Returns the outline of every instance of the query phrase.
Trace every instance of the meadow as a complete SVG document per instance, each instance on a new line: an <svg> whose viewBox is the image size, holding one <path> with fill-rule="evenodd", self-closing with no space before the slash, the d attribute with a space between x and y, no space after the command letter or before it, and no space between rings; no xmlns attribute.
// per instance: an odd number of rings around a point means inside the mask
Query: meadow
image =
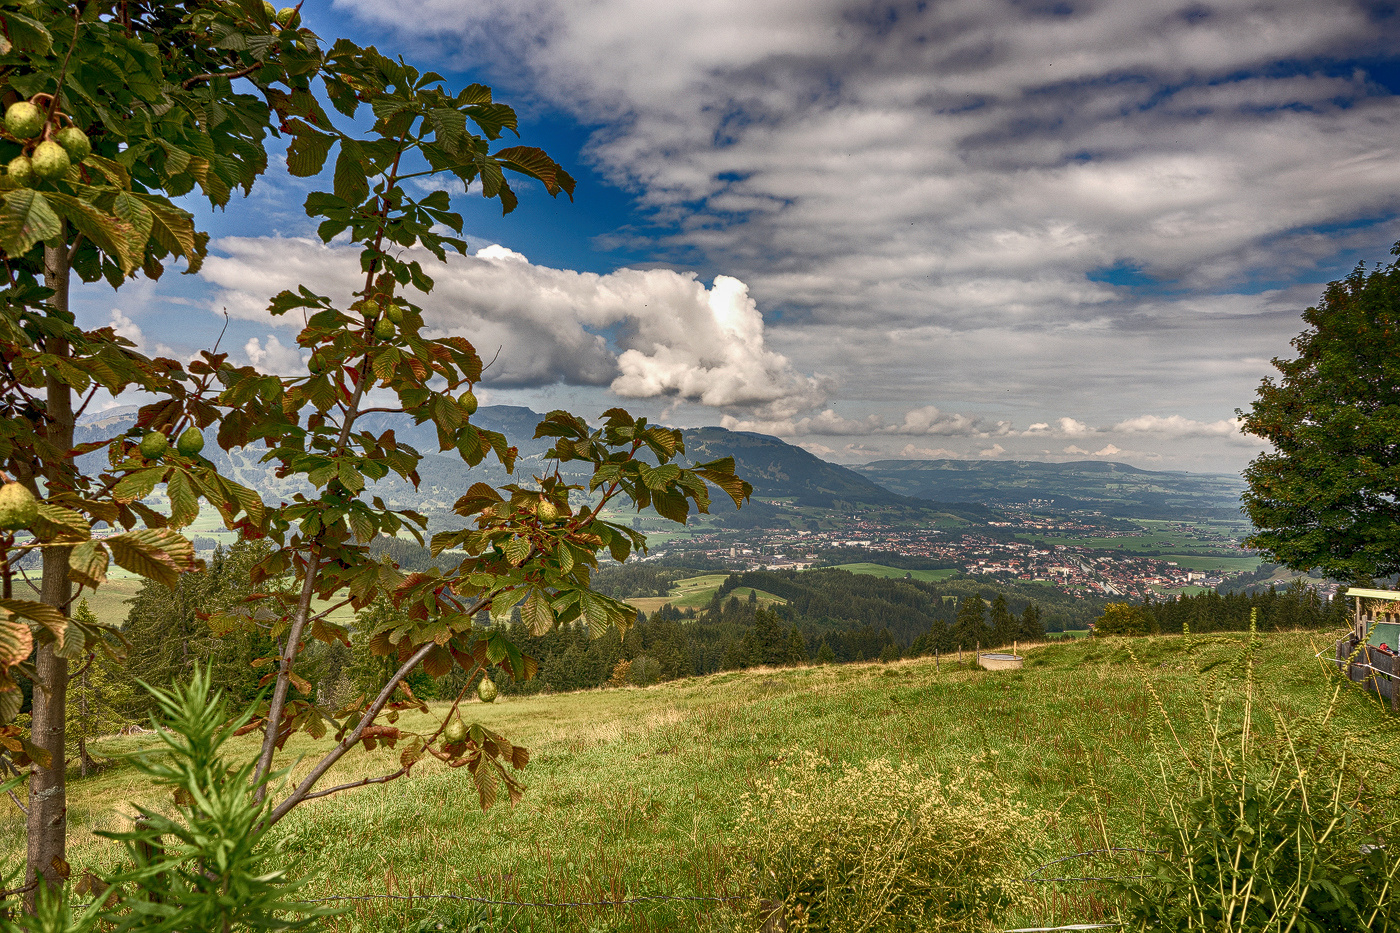
<svg viewBox="0 0 1400 933"><path fill-rule="evenodd" d="M725 573L711 573L680 579L673 585L668 595L663 597L635 597L625 600L640 610L649 614L668 604L678 609L702 609L709 604L729 575ZM785 600L763 590L750 587L738 587L730 594L746 599L753 593L761 605L784 604Z"/></svg>
<svg viewBox="0 0 1400 933"><path fill-rule="evenodd" d="M1239 685L1233 669L1249 636L1236 633L1207 640L1190 656L1182 636L1076 640L1030 647L1021 671L989 672L946 659L750 670L630 688L504 699L491 706L473 702L464 713L531 749L523 801L480 812L469 775L428 760L407 779L306 804L278 827L276 847L306 882L306 896L366 895L323 927L341 933L399 930L637 931L741 928L727 901L658 901L625 906L555 907L490 906L413 897L437 892L508 901L593 902L648 895L727 897L743 892L750 868L737 854L747 844L738 823L744 800L810 754L832 769L884 759L928 775L963 775L978 787L997 789L1031 815L1035 836L1010 855L1007 871L1019 879L1054 859L1093 849L1151 845L1145 821L1152 805L1153 736L1163 736L1158 700L1185 742L1201 717L1203 692L1221 684L1227 698ZM1394 762L1396 726L1376 704L1313 657L1329 638L1320 632L1260 635L1256 699L1290 723L1331 708L1338 732L1366 737L1365 749ZM128 827L133 803L163 808L122 764L90 779L70 778L69 853L76 870L114 867L119 850L93 832ZM1115 895L1101 882L1021 883L1020 902L999 919L1001 929L1114 920ZM350 753L328 779L336 783L394 771L396 750ZM1130 875L1130 860L1059 864L1036 877ZM23 858L23 819L12 806L0 822L0 837L12 865ZM309 766L298 759L329 743L298 735L279 761L295 774ZM98 742L98 755L132 749L138 738ZM400 726L427 728L444 713L406 715ZM235 739L236 754L253 756L254 740Z"/></svg>

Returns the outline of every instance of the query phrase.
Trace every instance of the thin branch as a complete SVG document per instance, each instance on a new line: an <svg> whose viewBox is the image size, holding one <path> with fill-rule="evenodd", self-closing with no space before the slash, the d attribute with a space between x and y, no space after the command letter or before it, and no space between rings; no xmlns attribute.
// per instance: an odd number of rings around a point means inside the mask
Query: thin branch
<svg viewBox="0 0 1400 933"><path fill-rule="evenodd" d="M88 395L74 415L75 422L82 415L101 387L100 384L95 382L91 390Z"/></svg>
<svg viewBox="0 0 1400 933"><path fill-rule="evenodd" d="M353 731L343 739L317 763L289 797L277 806L267 818L263 828L272 826L304 799L318 780L359 740L364 731L374 720L383 709L399 685L437 644L430 640L411 655L383 688L375 700L365 712Z"/></svg>
<svg viewBox="0 0 1400 933"><path fill-rule="evenodd" d="M278 676L270 704L263 747L254 776L257 800L260 804L266 795L266 785L262 780L270 771L280 732L280 721L290 683L290 676L303 630L306 625L320 562L319 547L313 546L306 570L295 619L288 634L288 640L281 661Z"/></svg>
<svg viewBox="0 0 1400 933"><path fill-rule="evenodd" d="M182 84L182 90L191 90L199 83L220 77L224 77L232 80L243 77L265 66L266 62L257 62L244 68L228 73L208 73L197 75L185 80Z"/></svg>
<svg viewBox="0 0 1400 933"><path fill-rule="evenodd" d="M83 239L83 235L80 231L75 237L74 241L71 245L67 254L67 261L70 265L75 257L79 246Z"/></svg>
<svg viewBox="0 0 1400 933"><path fill-rule="evenodd" d="M404 776L409 773L407 768L401 768L396 772L376 778L368 778L336 786L304 795L299 802L320 798L344 791L370 785L386 783Z"/></svg>

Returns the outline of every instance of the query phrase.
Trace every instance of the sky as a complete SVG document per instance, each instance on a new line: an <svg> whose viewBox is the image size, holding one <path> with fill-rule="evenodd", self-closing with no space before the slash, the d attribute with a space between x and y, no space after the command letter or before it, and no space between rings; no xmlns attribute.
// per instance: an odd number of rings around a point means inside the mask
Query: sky
<svg viewBox="0 0 1400 933"><path fill-rule="evenodd" d="M1302 327L1301 312L1360 262L1388 262L1400 212L1400 17L1395 4L1346 0L1223 0L1202 2L955 0L878 3L837 0L395 0L307 0L303 21L327 41L342 35L443 74L451 87L482 81L521 114L521 142L542 146L580 181L572 203L520 182L521 208L506 217L477 191L451 189L473 251L431 271L439 285L423 303L433 332L464 334L492 364L478 393L485 403L569 408L590 418L616 404L677 426L712 424L775 435L835 462L932 458L1120 461L1151 469L1236 472L1265 448L1235 421ZM251 195L216 213L189 201L215 240L199 274L85 290L75 298L85 324L114 324L148 351L185 356L220 339L236 361L287 374L304 367L291 325L264 312L269 296L299 283L336 297L355 289L355 251L317 240L300 204L324 180L291 178L278 158Z"/></svg>

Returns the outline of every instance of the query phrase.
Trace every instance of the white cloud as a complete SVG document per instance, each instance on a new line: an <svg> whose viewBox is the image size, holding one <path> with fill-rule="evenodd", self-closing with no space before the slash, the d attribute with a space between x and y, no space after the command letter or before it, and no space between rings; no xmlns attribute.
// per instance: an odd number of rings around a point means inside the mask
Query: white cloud
<svg viewBox="0 0 1400 933"><path fill-rule="evenodd" d="M996 457L1006 452L1006 450L1000 443L995 443L989 448L979 451L979 455L983 457Z"/></svg>
<svg viewBox="0 0 1400 933"><path fill-rule="evenodd" d="M1111 430L1122 433L1140 433L1171 437L1196 436L1227 436L1238 434L1240 430L1240 421L1236 419L1224 419L1212 422L1205 422L1189 419L1179 415L1166 416L1143 415L1117 423Z"/></svg>
<svg viewBox="0 0 1400 933"><path fill-rule="evenodd" d="M1107 457L1116 455L1123 452L1120 448L1110 443L1093 453L1093 456L1100 457Z"/></svg>
<svg viewBox="0 0 1400 933"><path fill-rule="evenodd" d="M524 255L500 246L488 246L472 257L451 256L445 265L413 252L436 282L431 296L409 296L422 302L425 322L432 333L465 335L488 361L500 353L483 378L496 387L524 387L554 384L606 386L625 398L675 397L725 411L754 411L765 417L788 417L817 406L825 399L828 381L798 372L785 357L765 347L765 324L743 281L719 275L709 289L692 274L662 269L624 269L605 275L549 268L530 263ZM220 239L200 274L223 289L216 303L240 319L300 326L300 315L269 319L264 307L272 294L301 285L346 304L361 283L357 250L303 239L265 237ZM270 355L285 349L270 337L265 345L251 339L245 350L257 365L275 366ZM612 346L602 332L611 331Z"/></svg>
<svg viewBox="0 0 1400 933"><path fill-rule="evenodd" d="M960 453L944 448L929 448L917 447L911 443L904 446L899 453L900 457L910 459L956 459L960 457Z"/></svg>
<svg viewBox="0 0 1400 933"><path fill-rule="evenodd" d="M1063 448L1063 453L1075 455L1088 455L1090 452L1075 445L1069 445Z"/></svg>
<svg viewBox="0 0 1400 933"><path fill-rule="evenodd" d="M990 423L983 419L958 414L941 412L936 406L928 405L905 413L903 423L884 428L886 433L906 435L983 436L1007 434L1010 430L1010 424L1002 421Z"/></svg>
<svg viewBox="0 0 1400 933"><path fill-rule="evenodd" d="M244 352L250 365L262 372L271 374L286 375L302 374L305 370L305 361L299 348L295 346L283 346L276 335L267 335L263 344L255 337L249 339L244 346Z"/></svg>
<svg viewBox="0 0 1400 933"><path fill-rule="evenodd" d="M145 346L145 337L140 327L128 316L121 310L114 307L111 311L112 318L110 325L115 333L119 336L129 340L139 349Z"/></svg>
<svg viewBox="0 0 1400 933"><path fill-rule="evenodd" d="M717 276L708 292L691 278L661 269L643 275L673 277L696 287L691 302L677 303L662 313L632 313L629 320L637 325L632 347L623 351L616 360L622 373L611 383L612 390L623 397L642 398L673 395L717 409L756 408L773 415L789 415L812 408L826 399L824 380L795 372L787 358L764 347L764 322L744 283L730 276Z"/></svg>

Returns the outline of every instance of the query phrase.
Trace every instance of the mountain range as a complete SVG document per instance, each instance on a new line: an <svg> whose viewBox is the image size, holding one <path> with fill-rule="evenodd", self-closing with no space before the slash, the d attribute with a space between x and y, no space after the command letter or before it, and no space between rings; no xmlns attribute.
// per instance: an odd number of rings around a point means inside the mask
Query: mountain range
<svg viewBox="0 0 1400 933"><path fill-rule="evenodd" d="M739 474L754 486L753 500L739 515L721 494L713 506L721 524L731 527L758 527L781 522L790 511L879 512L885 521L932 523L948 527L982 525L1002 508L1032 508L1038 511L1094 510L1113 517L1188 519L1239 517L1240 476L1151 471L1113 462L1046 463L1021 461L885 460L851 468L831 463L775 437L714 427L685 429L686 460L693 462L733 456ZM431 425L414 425L407 416L376 413L365 416L359 424L376 433L392 427L398 440L424 452L419 489L388 479L373 488L389 505L444 512L472 482L506 483L543 472L550 439L532 438L540 414L519 406L484 406L473 417L474 424L503 433L521 452L513 478L493 459L471 469L457 457L438 454L436 435ZM259 447L226 453L214 443L215 426L208 427L205 453L221 471L276 500L306 488L300 480L277 480L260 460ZM77 443L118 435L134 424L136 408L121 408L86 416L78 428ZM85 456L85 469L105 467L105 452ZM565 466L563 472L575 482L587 480Z"/></svg>

